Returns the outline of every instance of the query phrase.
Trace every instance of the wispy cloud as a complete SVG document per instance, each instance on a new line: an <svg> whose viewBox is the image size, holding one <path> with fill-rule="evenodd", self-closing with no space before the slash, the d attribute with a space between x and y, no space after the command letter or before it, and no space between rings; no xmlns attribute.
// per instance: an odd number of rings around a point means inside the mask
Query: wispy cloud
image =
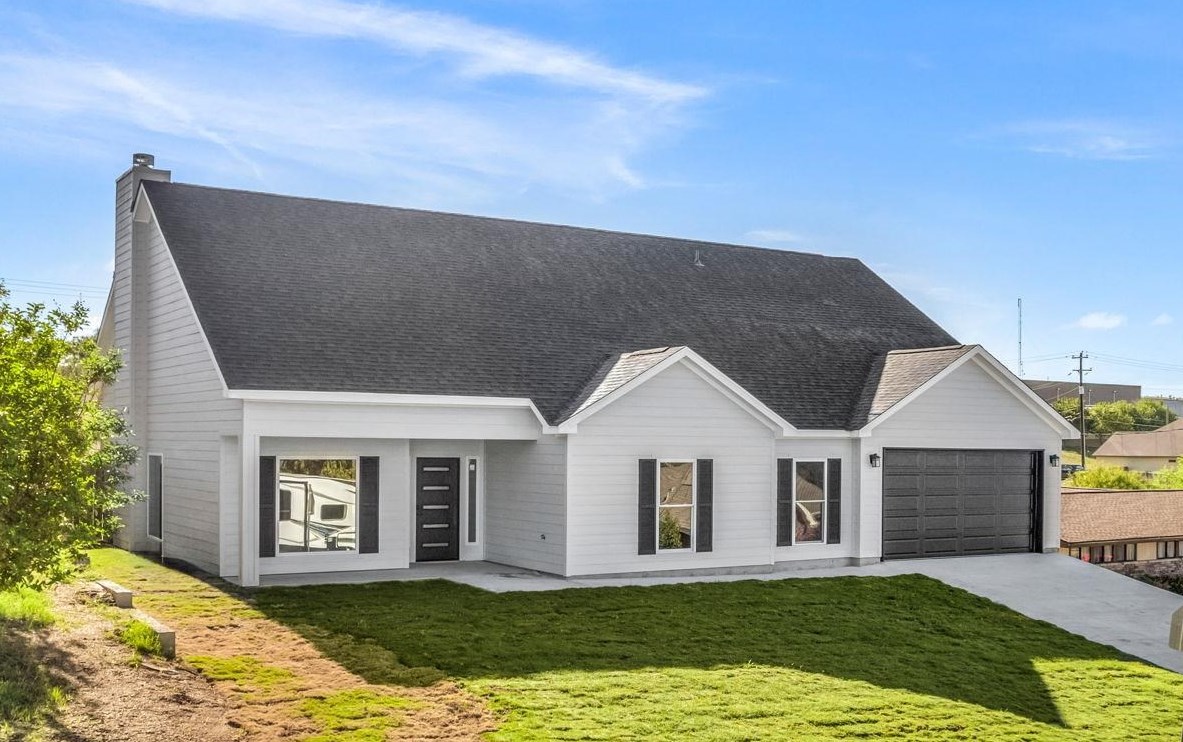
<svg viewBox="0 0 1183 742"><path fill-rule="evenodd" d="M797 233L791 231L780 229L755 229L745 233L744 237L749 240L761 243L793 244L803 242L803 237Z"/></svg>
<svg viewBox="0 0 1183 742"><path fill-rule="evenodd" d="M1062 119L1026 121L1003 127L999 133L1002 138L1012 141L1018 148L1035 153L1077 159L1123 161L1148 159L1160 155L1163 144L1161 136L1143 128L1101 119Z"/></svg>
<svg viewBox="0 0 1183 742"><path fill-rule="evenodd" d="M1088 313L1077 319L1073 326L1081 329L1094 330L1108 330L1117 328L1126 324L1127 319L1125 315L1100 311Z"/></svg>
<svg viewBox="0 0 1183 742"><path fill-rule="evenodd" d="M1150 324L1153 326L1165 326L1173 324L1174 320L1173 316L1167 313L1161 313L1152 320Z"/></svg>
<svg viewBox="0 0 1183 742"><path fill-rule="evenodd" d="M125 0L177 14L249 24L311 36L368 40L403 53L417 55L445 55L458 59L462 73L475 77L518 75L541 78L559 84L677 104L704 95L707 90L695 85L674 82L607 64L588 54L508 30L475 23L463 18L442 13L407 10L387 5L327 0Z"/></svg>

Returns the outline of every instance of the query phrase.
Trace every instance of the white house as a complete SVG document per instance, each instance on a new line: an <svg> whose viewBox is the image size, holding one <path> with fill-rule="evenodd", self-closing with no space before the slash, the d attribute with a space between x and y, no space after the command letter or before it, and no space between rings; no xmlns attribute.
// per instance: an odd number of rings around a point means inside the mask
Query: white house
<svg viewBox="0 0 1183 742"><path fill-rule="evenodd" d="M116 271L99 338L124 353L126 370L105 393L107 404L126 409L143 456L132 481L150 497L127 511L116 542L125 548L162 553L245 585L265 583L269 575L400 569L431 560L484 560L566 576L717 570L768 570L791 563L859 564L889 558L1052 550L1059 546L1059 476L1044 473L1071 427L981 347L959 343L855 259L175 184L143 154L116 183Z"/></svg>

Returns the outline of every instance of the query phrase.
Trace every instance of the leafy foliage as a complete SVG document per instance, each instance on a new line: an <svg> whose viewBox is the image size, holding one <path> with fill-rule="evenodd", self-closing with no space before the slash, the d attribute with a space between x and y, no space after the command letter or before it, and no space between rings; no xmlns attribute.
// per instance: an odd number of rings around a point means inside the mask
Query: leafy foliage
<svg viewBox="0 0 1183 742"><path fill-rule="evenodd" d="M660 515L659 522L659 547L662 549L677 549L683 547L683 538L680 526L675 518L667 511L662 510Z"/></svg>
<svg viewBox="0 0 1183 742"><path fill-rule="evenodd" d="M1076 487L1102 489L1141 490L1154 488L1149 480L1139 473L1112 466L1095 466L1086 470L1077 472L1064 481L1064 485Z"/></svg>
<svg viewBox="0 0 1183 742"><path fill-rule="evenodd" d="M94 338L79 335L87 320L86 308L79 303L68 309L47 309L39 303L21 310L7 303L8 292L0 284L0 590L49 584L66 576L83 550L107 535L116 522L109 512L130 499L121 489L127 466L135 461L135 448L118 441L130 432L120 414L102 407L96 396L100 385L112 383L122 363L116 353L102 352Z"/></svg>
<svg viewBox="0 0 1183 742"><path fill-rule="evenodd" d="M1151 400L1141 400L1137 402L1122 401L1100 402L1086 407L1087 431L1092 434L1106 436L1118 431L1151 431L1178 418L1163 403ZM1074 397L1060 399L1053 403L1054 408L1071 423L1079 428L1079 399Z"/></svg>
<svg viewBox="0 0 1183 742"><path fill-rule="evenodd" d="M1151 482L1151 488L1156 489L1183 490L1183 468L1176 464L1164 468L1154 473Z"/></svg>

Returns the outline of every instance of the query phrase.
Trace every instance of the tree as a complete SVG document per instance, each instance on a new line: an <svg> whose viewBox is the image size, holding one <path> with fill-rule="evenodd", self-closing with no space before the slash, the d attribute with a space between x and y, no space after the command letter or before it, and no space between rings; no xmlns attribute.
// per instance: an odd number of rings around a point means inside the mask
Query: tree
<svg viewBox="0 0 1183 742"><path fill-rule="evenodd" d="M1151 400L1141 400L1137 402L1120 401L1096 403L1086 407L1086 420L1088 433L1104 437L1120 431L1151 431L1176 419L1176 415L1160 402ZM1067 397L1055 401L1052 406L1075 427L1079 428L1079 400L1075 397Z"/></svg>
<svg viewBox="0 0 1183 742"><path fill-rule="evenodd" d="M102 351L93 337L80 335L88 314L80 303L67 310L34 303L22 310L8 304L8 291L0 283L0 591L23 585L42 586L65 578L84 549L102 540L117 523L110 511L131 499L121 490L128 466L136 460L135 448L119 441L130 433L122 417L113 410L103 408L96 395L102 385L112 383L121 365L118 353Z"/></svg>

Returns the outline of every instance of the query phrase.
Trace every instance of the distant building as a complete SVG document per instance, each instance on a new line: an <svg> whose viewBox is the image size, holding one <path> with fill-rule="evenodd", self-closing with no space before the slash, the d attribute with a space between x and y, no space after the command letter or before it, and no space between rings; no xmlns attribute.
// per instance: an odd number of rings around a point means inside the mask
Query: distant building
<svg viewBox="0 0 1183 742"><path fill-rule="evenodd" d="M1170 423L1154 431L1146 432L1117 432L1112 435L1095 451L1094 455L1100 463L1146 473L1154 472L1175 463L1183 453L1183 418Z"/></svg>
<svg viewBox="0 0 1183 742"><path fill-rule="evenodd" d="M1160 396L1149 396L1144 398L1153 401L1159 402L1165 406L1178 417L1183 417L1183 398Z"/></svg>
<svg viewBox="0 0 1183 742"><path fill-rule="evenodd" d="M1127 401L1136 402L1142 398L1142 389L1140 385L1085 383L1085 406L1101 402ZM1049 403L1053 403L1062 398L1076 398L1078 394L1078 384L1072 381L1026 380L1022 381L1039 396ZM1183 399L1179 404L1183 407Z"/></svg>

